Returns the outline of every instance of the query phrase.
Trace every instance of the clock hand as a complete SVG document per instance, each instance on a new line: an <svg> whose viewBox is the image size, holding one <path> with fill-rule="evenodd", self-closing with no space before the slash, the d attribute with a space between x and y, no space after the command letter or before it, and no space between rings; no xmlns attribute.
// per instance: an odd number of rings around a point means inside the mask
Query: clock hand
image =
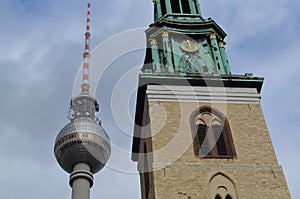
<svg viewBox="0 0 300 199"><path fill-rule="evenodd" d="M191 44L189 40L187 40L188 46L190 50L191 48Z"/></svg>

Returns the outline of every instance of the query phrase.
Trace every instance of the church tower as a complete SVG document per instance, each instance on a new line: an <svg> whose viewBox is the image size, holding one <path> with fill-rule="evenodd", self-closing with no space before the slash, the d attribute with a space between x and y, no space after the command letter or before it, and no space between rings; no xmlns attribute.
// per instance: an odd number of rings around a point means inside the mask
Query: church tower
<svg viewBox="0 0 300 199"><path fill-rule="evenodd" d="M260 104L261 96L260 94L264 79L260 77L254 77L250 72L243 75L232 75L225 49L225 40L226 34L212 18L204 19L201 13L198 0L153 0L154 6L154 21L146 31L147 43L147 48L144 65L139 76L139 87L137 95L134 135L132 149L132 160L138 163L138 170L140 174L141 190L142 199L256 199L291 198L288 189L283 171L277 160Z"/></svg>

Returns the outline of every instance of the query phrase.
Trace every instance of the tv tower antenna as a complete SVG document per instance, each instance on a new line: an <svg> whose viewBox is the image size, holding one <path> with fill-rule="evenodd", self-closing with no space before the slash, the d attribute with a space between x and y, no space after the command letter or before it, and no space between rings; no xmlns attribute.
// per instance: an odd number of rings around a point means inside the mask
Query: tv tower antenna
<svg viewBox="0 0 300 199"><path fill-rule="evenodd" d="M87 18L86 25L85 42L85 51L83 55L84 59L83 72L83 82L81 88L82 86L82 93L89 93L89 87L90 89L89 80L89 70L90 54L89 49L90 51L90 39L91 35L90 30L90 18L91 10L90 12L91 6L91 5L89 2L88 5Z"/></svg>
<svg viewBox="0 0 300 199"><path fill-rule="evenodd" d="M90 56L89 47L91 34L90 33L90 24L91 4L88 2L88 11L85 38L85 50L83 55L84 59L83 74L83 81L81 86L82 92L71 100L70 111L73 115L69 123L62 128L56 138L54 149L55 156L59 164L66 172L70 173L69 183L72 188L72 199L90 199L90 189L93 185L93 174L97 173L104 167L110 156L111 152L110 140L108 135L99 123L96 114L99 110L97 101L89 94L90 85L89 84L89 66Z"/></svg>

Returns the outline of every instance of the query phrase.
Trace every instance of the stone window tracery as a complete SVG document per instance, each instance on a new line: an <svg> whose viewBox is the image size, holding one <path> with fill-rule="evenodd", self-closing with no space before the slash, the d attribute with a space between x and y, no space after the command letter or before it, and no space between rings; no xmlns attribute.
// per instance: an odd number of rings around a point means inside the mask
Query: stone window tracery
<svg viewBox="0 0 300 199"><path fill-rule="evenodd" d="M209 183L209 199L236 199L238 198L234 182L227 176L225 174L221 173L216 173L211 179Z"/></svg>
<svg viewBox="0 0 300 199"><path fill-rule="evenodd" d="M229 124L226 118L222 113L215 109L207 106L203 106L196 110L191 116L191 126L193 138L193 142L194 150L195 155L204 158L236 158L236 154L233 142Z"/></svg>

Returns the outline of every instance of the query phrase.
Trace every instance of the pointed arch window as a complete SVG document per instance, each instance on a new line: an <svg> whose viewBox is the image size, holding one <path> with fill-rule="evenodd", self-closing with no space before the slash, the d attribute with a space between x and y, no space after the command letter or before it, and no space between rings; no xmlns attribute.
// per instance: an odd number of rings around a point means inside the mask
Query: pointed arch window
<svg viewBox="0 0 300 199"><path fill-rule="evenodd" d="M193 138L193 142L194 150L195 155L204 158L236 158L236 154L231 133L230 128L228 121L224 115L216 109L207 106L203 106L196 110L191 116L191 126Z"/></svg>

